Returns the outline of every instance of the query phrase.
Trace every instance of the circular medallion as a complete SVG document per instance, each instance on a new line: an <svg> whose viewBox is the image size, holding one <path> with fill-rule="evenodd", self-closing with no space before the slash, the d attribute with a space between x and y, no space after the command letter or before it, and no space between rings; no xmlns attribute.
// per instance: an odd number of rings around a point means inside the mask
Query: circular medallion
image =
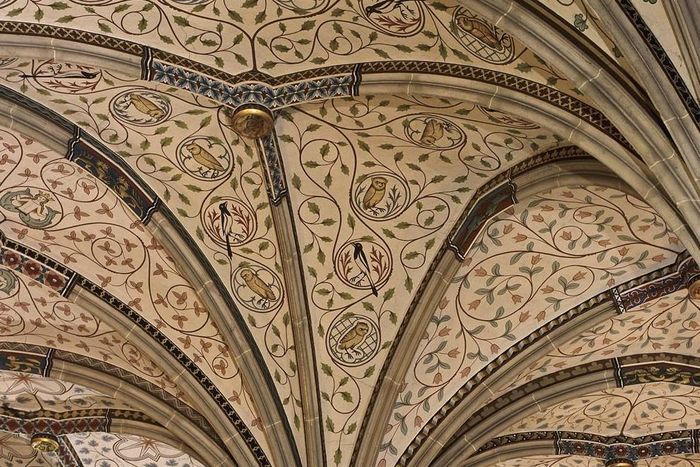
<svg viewBox="0 0 700 467"><path fill-rule="evenodd" d="M512 37L493 25L489 23L484 19L473 14L470 11L460 7L455 10L453 17L453 24L457 37L467 50L479 58L488 63L495 64L505 64L511 62L515 56L515 49Z"/></svg>
<svg viewBox="0 0 700 467"><path fill-rule="evenodd" d="M248 105L237 108L231 116L227 111L225 114L228 118L227 125L236 133L240 136L251 139L257 139L269 135L273 127L273 118L269 110L261 106L255 105Z"/></svg>
<svg viewBox="0 0 700 467"><path fill-rule="evenodd" d="M194 177L201 180L212 181L223 179L229 174L233 164L233 158L225 145L219 142L214 142L210 138L202 136L197 136L187 139L182 142L178 148L177 153L177 160L182 169Z"/></svg>
<svg viewBox="0 0 700 467"><path fill-rule="evenodd" d="M17 288L18 284L17 277L8 269L0 269L0 297L7 297L13 295ZM11 258L10 261L4 261L4 264L8 264L8 262L11 264L12 260ZM15 253L6 252L5 255L11 255ZM18 258L15 262L19 262Z"/></svg>
<svg viewBox="0 0 700 467"><path fill-rule="evenodd" d="M326 341L327 350L333 359L339 364L345 366L359 366L368 361L376 355L380 346L380 335L378 327L370 320L362 316L353 314L349 315L342 315L331 324Z"/></svg>
<svg viewBox="0 0 700 467"><path fill-rule="evenodd" d="M58 223L62 218L62 207L51 192L41 189L33 187L16 187L7 189L0 197L0 208L14 214L21 222L30 227L36 229L44 229L52 226Z"/></svg>
<svg viewBox="0 0 700 467"><path fill-rule="evenodd" d="M364 7L363 10L368 21L376 28L392 36L407 37L414 35L422 30L425 20L424 12L419 2L413 2L377 0L363 0L360 5Z"/></svg>
<svg viewBox="0 0 700 467"><path fill-rule="evenodd" d="M426 148L444 150L455 148L463 144L466 140L466 136L459 127L450 121L442 117L435 115L423 115L407 121L404 127L406 136L412 141L418 145Z"/></svg>
<svg viewBox="0 0 700 467"><path fill-rule="evenodd" d="M275 309L281 305L283 297L283 290L279 277L267 268L261 265L252 264L244 267L240 267L236 269L231 277L231 284L233 293L239 304L253 311L260 312L267 312Z"/></svg>
<svg viewBox="0 0 700 467"><path fill-rule="evenodd" d="M388 280L392 271L392 257L384 247L375 242L359 239L346 242L337 252L334 265L337 276L347 285L355 289L364 290L369 290L376 296L379 290Z"/></svg>
<svg viewBox="0 0 700 467"><path fill-rule="evenodd" d="M32 436L31 441L31 447L35 450L41 452L53 452L59 450L59 443L57 438L53 435L49 433L37 433Z"/></svg>
<svg viewBox="0 0 700 467"><path fill-rule="evenodd" d="M365 217L379 221L389 220L397 217L404 211L408 204L409 188L405 182L394 174L387 172L374 173L366 177L356 186L353 198L353 202L357 210Z"/></svg>
<svg viewBox="0 0 700 467"><path fill-rule="evenodd" d="M205 231L210 238L219 246L225 248L239 246L248 242L255 234L257 230L257 218L255 214L247 205L237 198L229 197L223 197L212 203L205 209L201 212L201 220Z"/></svg>
<svg viewBox="0 0 700 467"><path fill-rule="evenodd" d="M117 119L130 124L140 126L152 126L160 124L168 119L172 110L169 99L164 95L160 93L148 90L130 90L117 95L111 102L111 111Z"/></svg>
<svg viewBox="0 0 700 467"><path fill-rule="evenodd" d="M522 129L535 129L540 127L536 124L525 119L492 109L480 106L477 106L480 111L491 121L500 125Z"/></svg>

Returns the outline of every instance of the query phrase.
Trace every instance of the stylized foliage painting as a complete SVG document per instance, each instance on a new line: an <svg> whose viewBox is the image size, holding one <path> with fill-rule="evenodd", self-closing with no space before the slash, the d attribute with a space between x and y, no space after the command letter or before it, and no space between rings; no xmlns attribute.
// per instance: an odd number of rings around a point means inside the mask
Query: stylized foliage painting
<svg viewBox="0 0 700 467"><path fill-rule="evenodd" d="M291 423L298 435L303 437L295 353L276 239L264 184L264 175L255 149L228 129L230 117L224 107L212 101L177 90L120 77L102 70L52 62L28 61L13 61L0 70L6 84L40 101L76 123L125 160L161 198L197 243L207 261L215 268L223 284L229 291L268 364ZM182 296L183 291L175 287L168 293L159 293L169 303L175 292L186 299L174 308L183 312L160 319L164 322L176 320L176 328L201 330L201 325L212 322L192 294ZM208 347L216 361L206 363L212 371L225 373L226 378L237 377L228 354L223 360L213 354L221 346L218 342ZM89 73L93 92L89 96L81 95L66 84L83 81L72 76L76 73ZM58 208L46 201L43 214L30 213L37 220ZM15 204L22 203L27 197L41 195L33 191L30 195L19 193L12 194ZM116 249L107 253L119 257L123 252L138 254L139 249ZM98 173L109 172L98 160L93 168ZM60 73L47 85L43 79L48 73ZM184 343L186 347L198 345L194 336ZM114 233L129 230L115 222ZM130 196L126 187L119 192L121 198ZM121 274L135 274L126 265ZM144 259L133 259L136 268ZM239 394L232 394L233 400L240 400ZM10 213L18 218L22 212ZM103 279L94 281L102 286Z"/></svg>
<svg viewBox="0 0 700 467"><path fill-rule="evenodd" d="M201 463L178 448L150 439L133 435L95 432L96 433L85 433L69 434L67 438L84 465L106 466L145 467L205 467Z"/></svg>
<svg viewBox="0 0 700 467"><path fill-rule="evenodd" d="M48 256L74 270L111 293L138 312L178 345L220 388L252 427L257 417L247 394L243 391L240 374L229 351L209 313L203 306L191 285L186 281L164 249L116 195L84 170L36 142L0 129L5 155L0 161L0 197L7 197L5 203L0 202L0 212L5 235ZM99 337L100 322L83 314L74 317L66 313L57 315L56 319L85 321L75 328L81 334ZM35 226L34 221L47 212L57 212L50 224ZM17 313L16 318L7 323L18 327L24 320L21 312ZM124 349L140 354L140 349ZM51 347L62 347L55 343Z"/></svg>
<svg viewBox="0 0 700 467"><path fill-rule="evenodd" d="M423 60L474 65L525 77L571 94L576 92L564 76L529 50L516 39L455 0L436 1L364 0L349 2L334 0L248 0L236 5L220 0L169 0L165 2L146 1L135 4L122 0L86 3L74 0L5 0L0 5L0 17L13 21L36 22L71 28L78 22L82 30L135 42L221 69L233 74L255 69L276 75L306 70L311 67L393 60ZM72 79L71 87L88 89L93 76L89 72L63 76ZM36 77L48 83L52 80L52 71Z"/></svg>
<svg viewBox="0 0 700 467"><path fill-rule="evenodd" d="M648 383L619 388L609 389L562 402L526 417L504 430L502 434L536 431L567 431L591 433L606 436L622 435L632 437L637 437L649 434L696 428L700 420L700 391L697 387L668 383Z"/></svg>
<svg viewBox="0 0 700 467"><path fill-rule="evenodd" d="M352 444L386 351L432 259L475 190L493 176L513 164L556 143L557 138L525 120L475 106L437 99L378 96L337 100L305 106L280 115L277 123L294 213L316 341L327 453L334 463L344 465L349 461L342 447Z"/></svg>
<svg viewBox="0 0 700 467"><path fill-rule="evenodd" d="M700 328L700 309L696 300L690 299L687 288L645 303L595 325L569 341L558 346L556 350L531 365L524 373L516 377L508 387L504 388L503 392L514 388L534 379L556 371L593 361L637 354L666 352L691 356L697 356L697 335Z"/></svg>
<svg viewBox="0 0 700 467"><path fill-rule="evenodd" d="M476 239L452 285L438 305L418 349L391 418L380 456L390 465L430 418L468 379L511 346L551 320L606 288L673 262L682 248L677 238L650 206L631 196L610 188L593 186L585 187L559 188L522 201L493 219Z"/></svg>

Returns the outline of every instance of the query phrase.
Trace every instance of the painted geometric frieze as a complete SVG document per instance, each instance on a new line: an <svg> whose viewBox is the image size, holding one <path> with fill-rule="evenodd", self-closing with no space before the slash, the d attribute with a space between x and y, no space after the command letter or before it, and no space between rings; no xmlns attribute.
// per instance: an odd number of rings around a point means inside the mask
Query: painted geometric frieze
<svg viewBox="0 0 700 467"><path fill-rule="evenodd" d="M295 352L277 242L265 186L265 177L255 148L231 132L229 111L215 102L167 87L118 77L105 71L73 65L17 60L0 69L5 84L34 98L81 127L82 131L122 158L124 163L146 183L194 240L201 251L194 253L214 268L222 285L235 304L265 360L297 438L303 439ZM112 212L98 214L108 224L137 226L130 234L123 228L113 227L114 232L125 232L133 249L117 248L111 255L134 254L133 266L116 264L118 271L102 271L96 277L94 267L85 275L101 287L122 285L127 289L113 294L167 331L172 331L173 340L225 385L224 395L238 408L244 405L253 412L248 396L241 391L240 376L213 320L162 249L136 219L114 220ZM127 214L121 202L111 195L113 206ZM71 77L84 71L91 77L87 79ZM142 284L142 290L133 289L131 282ZM155 290L166 286L163 273L170 282L167 289ZM256 426L256 416L246 420ZM100 171L98 159L92 172ZM127 259L115 258L118 263Z"/></svg>
<svg viewBox="0 0 700 467"><path fill-rule="evenodd" d="M509 348L560 315L613 286L673 262L683 247L659 216L646 203L612 188L589 186L554 189L524 200L495 217L484 227L469 251L462 267L436 308L421 341L394 408L382 445L379 461L390 465L431 417L474 375Z"/></svg>
<svg viewBox="0 0 700 467"><path fill-rule="evenodd" d="M99 433L80 433L67 435L66 439L70 442L80 461L84 466L145 467L205 467L202 463L180 449L147 438L132 435L109 433Z"/></svg>
<svg viewBox="0 0 700 467"><path fill-rule="evenodd" d="M597 360L618 358L629 355L669 352L682 355L697 356L698 343L696 334L700 326L698 318L700 314L700 304L689 296L688 289L684 288L673 293L635 307L622 314L617 315L595 324L589 329L583 331L568 341L558 344L556 349L532 364L521 375L515 375L511 383L499 393L512 389L534 379L550 373Z"/></svg>
<svg viewBox="0 0 700 467"><path fill-rule="evenodd" d="M378 96L343 99L305 106L279 115L277 125L300 251L303 256L306 287L315 340L328 457L341 466L350 461L344 450L353 444L378 373L400 323L431 262L477 188L512 165L558 142L556 137L524 119L471 105L439 99Z"/></svg>
<svg viewBox="0 0 700 467"><path fill-rule="evenodd" d="M620 435L638 437L649 434L695 428L700 425L700 392L699 388L669 383L649 383L620 388L616 388L595 392L550 406L520 420L503 430L502 434L549 430L582 432L606 436Z"/></svg>

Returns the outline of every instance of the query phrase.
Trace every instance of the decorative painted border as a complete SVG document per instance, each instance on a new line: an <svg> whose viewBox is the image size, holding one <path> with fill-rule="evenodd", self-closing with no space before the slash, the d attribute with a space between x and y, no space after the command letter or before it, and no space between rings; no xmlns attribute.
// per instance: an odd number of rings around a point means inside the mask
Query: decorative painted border
<svg viewBox="0 0 700 467"><path fill-rule="evenodd" d="M72 444L67 438L62 436L58 437L59 445L58 456L61 462L63 467L84 467L80 458L76 452Z"/></svg>
<svg viewBox="0 0 700 467"><path fill-rule="evenodd" d="M698 430L684 430L682 431L666 432L638 438L634 438L622 436L612 437L606 437L576 432L546 431L538 431L512 434L493 439L479 449L478 454L498 449L507 445L537 441L551 441L556 455L578 455L606 460L620 459L639 460L671 455L699 453L697 442L699 434Z"/></svg>
<svg viewBox="0 0 700 467"><path fill-rule="evenodd" d="M175 87L213 99L224 104L236 107L244 104L255 103L271 109L289 106L305 102L341 97L352 96L354 87L354 78L353 74L336 76L325 76L273 87L263 83L245 83L233 85L209 77L165 62L153 61L149 75L150 80Z"/></svg>
<svg viewBox="0 0 700 467"><path fill-rule="evenodd" d="M265 169L266 186L269 198L272 204L278 205L282 199L288 192L283 162L281 155L276 132L273 127L272 133L263 139L258 141L258 146L262 161L262 164Z"/></svg>
<svg viewBox="0 0 700 467"><path fill-rule="evenodd" d="M652 300L675 292L688 286L700 273L700 269L695 261L692 257L687 256L685 257L679 257L672 269L674 272L658 279L648 282L626 291L620 294L621 299L619 304L621 313Z"/></svg>
<svg viewBox="0 0 700 467"><path fill-rule="evenodd" d="M647 45L673 86L695 124L700 128L700 106L687 86L670 57L634 6L631 0L617 0L618 4L629 20Z"/></svg>
<svg viewBox="0 0 700 467"><path fill-rule="evenodd" d="M584 314L595 306L605 302L613 302L613 289L604 292L572 309L537 330L508 349L495 360L491 362L484 368L478 372L457 391L426 424L403 453L399 461L399 465L407 465L424 440L426 440L434 430L472 391L476 387L496 373L500 368L530 346L577 316ZM638 277L626 283L636 286L657 278L659 271L666 272L668 267ZM629 285L624 284L616 289L624 301L627 295L634 292ZM670 267L680 268L686 264L685 256L683 261ZM604 364L615 369L615 359ZM528 386L536 383L529 381Z"/></svg>
<svg viewBox="0 0 700 467"><path fill-rule="evenodd" d="M83 136L82 130L76 128L75 135L69 143L67 159L75 163L90 173L114 191L119 198L136 214L144 225L148 223L152 215L158 208L161 200L155 195L150 196L123 170L100 152L96 150L81 140Z"/></svg>
<svg viewBox="0 0 700 467"><path fill-rule="evenodd" d="M0 231L0 264L12 270L19 272L28 277L56 291L64 297L68 296L75 282L76 276L74 272L42 254L21 245L7 238L4 233Z"/></svg>

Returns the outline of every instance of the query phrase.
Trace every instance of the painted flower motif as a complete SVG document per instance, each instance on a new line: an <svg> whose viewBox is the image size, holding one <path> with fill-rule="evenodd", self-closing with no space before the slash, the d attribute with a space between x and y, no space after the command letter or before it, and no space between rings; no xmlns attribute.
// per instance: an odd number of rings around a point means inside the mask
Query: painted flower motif
<svg viewBox="0 0 700 467"><path fill-rule="evenodd" d="M574 25L578 30L582 32L585 31L588 27L587 20L588 19L584 18L583 14L580 13L575 15L574 20Z"/></svg>
<svg viewBox="0 0 700 467"><path fill-rule="evenodd" d="M34 261L28 260L22 265L22 269L23 273L32 278L36 279L41 275L42 271L42 267L38 263Z"/></svg>
<svg viewBox="0 0 700 467"><path fill-rule="evenodd" d="M64 278L59 274L55 272L51 271L46 274L45 279L46 284L53 289L58 290L64 285Z"/></svg>
<svg viewBox="0 0 700 467"><path fill-rule="evenodd" d="M11 268L13 268L17 267L20 263L20 258L18 254L12 252L6 251L3 255L3 264Z"/></svg>

